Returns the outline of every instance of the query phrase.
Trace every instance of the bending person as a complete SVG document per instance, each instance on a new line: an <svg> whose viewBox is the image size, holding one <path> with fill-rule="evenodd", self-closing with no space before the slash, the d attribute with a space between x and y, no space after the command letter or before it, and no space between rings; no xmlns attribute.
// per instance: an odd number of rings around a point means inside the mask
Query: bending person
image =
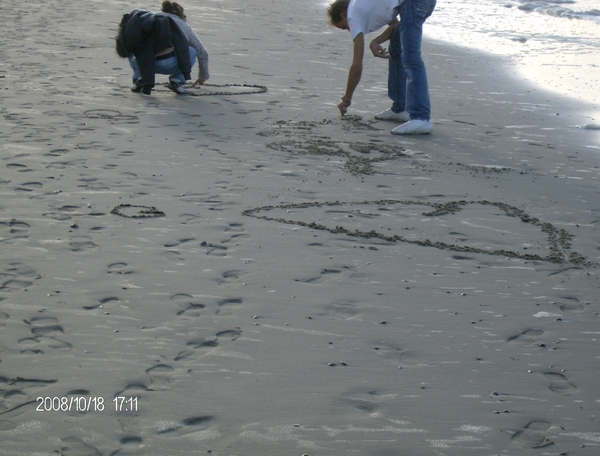
<svg viewBox="0 0 600 456"><path fill-rule="evenodd" d="M329 6L327 11L331 25L344 30L349 30L354 44L353 60L349 71L346 90L338 107L343 116L352 103L352 97L362 75L365 34L387 27L379 35L370 42L370 49L375 57L389 59L388 94L394 103L391 108L375 115L376 119L406 122L392 130L392 134L423 134L432 132L432 125L430 119L430 102L426 71L421 55L422 25L435 9L436 0L334 0ZM389 52L380 45L390 40Z"/></svg>
<svg viewBox="0 0 600 456"><path fill-rule="evenodd" d="M203 85L209 78L209 55L207 51L196 34L188 23L184 13L184 9L179 3L164 0L161 7L161 12L174 19L176 23L187 39L189 46L195 49L198 63L198 77L192 86Z"/></svg>
<svg viewBox="0 0 600 456"><path fill-rule="evenodd" d="M169 88L176 93L181 94L186 93L184 87L187 80L191 79L191 69L197 53L194 48L189 47L185 36L173 19L165 15L159 15L147 10L134 9L129 13L124 15L119 26L119 30L116 40L116 46L117 54L124 58L128 58L134 74L132 78L133 82L132 91L150 95L155 83L155 74L164 74L169 75Z"/></svg>

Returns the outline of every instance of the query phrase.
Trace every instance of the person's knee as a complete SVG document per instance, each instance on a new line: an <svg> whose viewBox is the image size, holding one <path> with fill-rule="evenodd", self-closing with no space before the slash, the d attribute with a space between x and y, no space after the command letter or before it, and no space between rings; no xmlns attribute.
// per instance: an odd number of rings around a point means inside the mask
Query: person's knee
<svg viewBox="0 0 600 456"><path fill-rule="evenodd" d="M193 47L189 47L190 59L192 67L193 66L197 57L197 51Z"/></svg>
<svg viewBox="0 0 600 456"><path fill-rule="evenodd" d="M410 52L403 52L401 59L403 67L408 71L416 69L420 69L424 67L424 64L420 50L416 51L417 50Z"/></svg>

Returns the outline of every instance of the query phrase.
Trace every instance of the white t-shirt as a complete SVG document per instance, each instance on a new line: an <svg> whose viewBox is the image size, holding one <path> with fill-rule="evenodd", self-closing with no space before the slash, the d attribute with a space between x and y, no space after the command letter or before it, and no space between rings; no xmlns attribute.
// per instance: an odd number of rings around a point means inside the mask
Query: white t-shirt
<svg viewBox="0 0 600 456"><path fill-rule="evenodd" d="M397 13L395 10L404 0L351 0L348 7L347 16L348 26L351 34L352 40L360 33L366 34L377 30L387 25L397 17Z"/></svg>

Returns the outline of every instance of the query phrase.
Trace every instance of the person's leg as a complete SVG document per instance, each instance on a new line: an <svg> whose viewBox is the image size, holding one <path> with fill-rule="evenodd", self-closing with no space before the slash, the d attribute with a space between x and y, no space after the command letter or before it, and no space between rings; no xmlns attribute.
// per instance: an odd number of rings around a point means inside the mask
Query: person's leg
<svg viewBox="0 0 600 456"><path fill-rule="evenodd" d="M170 57L155 60L155 73L158 74L169 75L169 80L172 80L174 75L177 80L182 82L182 85L185 81L179 69L178 59L175 54Z"/></svg>
<svg viewBox="0 0 600 456"><path fill-rule="evenodd" d="M388 85L388 96L393 102L391 110L396 113L405 111L406 105L406 88L407 74L402 64L402 60L401 56L402 50L400 35L400 24L394 30L390 39L389 50L390 57L389 62Z"/></svg>
<svg viewBox="0 0 600 456"><path fill-rule="evenodd" d="M181 86L185 85L186 81L185 77L180 70L178 61L176 56L174 56L166 59L156 60L155 67L155 73L169 75L169 81L177 85ZM190 58L193 67L193 65L196 59L197 53L195 49L189 46Z"/></svg>
<svg viewBox="0 0 600 456"><path fill-rule="evenodd" d="M433 11L436 0L405 0L400 7L401 20L399 25L400 29L401 57L402 65L406 73L406 102L405 109L409 112L411 120L430 120L430 102L427 78L425 67L421 54L422 30L423 24Z"/></svg>
<svg viewBox="0 0 600 456"><path fill-rule="evenodd" d="M138 63L134 56L130 56L129 58L128 56L129 63L133 71L132 81L135 85L138 80L141 79L141 74Z"/></svg>
<svg viewBox="0 0 600 456"><path fill-rule="evenodd" d="M400 27L398 25L394 30L390 39L389 50L390 57L389 61L388 80L388 96L393 102L392 107L385 110L374 115L377 120L385 120L399 122L404 122L409 120L409 114L405 111L406 103L406 72L403 67L401 57Z"/></svg>

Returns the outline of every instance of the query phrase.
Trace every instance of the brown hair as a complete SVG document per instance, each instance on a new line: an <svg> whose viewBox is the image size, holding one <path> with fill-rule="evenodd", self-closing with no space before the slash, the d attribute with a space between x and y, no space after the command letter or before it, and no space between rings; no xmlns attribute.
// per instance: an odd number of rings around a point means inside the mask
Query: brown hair
<svg viewBox="0 0 600 456"><path fill-rule="evenodd" d="M328 5L327 12L329 19L330 24L334 26L342 20L341 13L347 13L348 6L351 0L334 0Z"/></svg>
<svg viewBox="0 0 600 456"><path fill-rule="evenodd" d="M120 23L118 27L118 32L115 38L115 49L117 54L122 58L126 58L131 56L133 54L126 47L123 38L123 27L124 25L130 17L130 14L125 14L122 18Z"/></svg>
<svg viewBox="0 0 600 456"><path fill-rule="evenodd" d="M179 3L168 1L170 0L166 0L162 2L161 10L162 12L171 14L176 15L182 19L186 21L186 16L184 13L184 9Z"/></svg>

